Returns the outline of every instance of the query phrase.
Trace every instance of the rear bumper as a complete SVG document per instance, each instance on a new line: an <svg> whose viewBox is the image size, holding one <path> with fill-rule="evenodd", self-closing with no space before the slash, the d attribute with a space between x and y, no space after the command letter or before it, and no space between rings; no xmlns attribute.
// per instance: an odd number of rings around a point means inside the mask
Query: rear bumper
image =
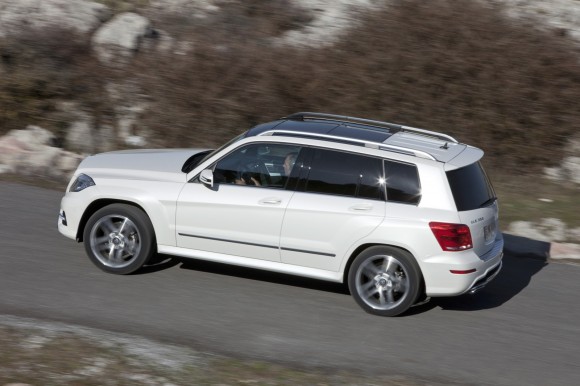
<svg viewBox="0 0 580 386"><path fill-rule="evenodd" d="M466 292L470 294L474 294L482 289L498 275L501 270L503 262L500 260L499 264L493 267L487 272L485 276L477 280L470 289Z"/></svg>
<svg viewBox="0 0 580 386"><path fill-rule="evenodd" d="M498 275L502 268L503 248L503 239L500 234L496 240L492 249L483 256L479 256L472 250L456 253L450 252L427 259L422 266L425 282L427 296L435 297L440 296L454 296L469 293L474 293L482 289Z"/></svg>

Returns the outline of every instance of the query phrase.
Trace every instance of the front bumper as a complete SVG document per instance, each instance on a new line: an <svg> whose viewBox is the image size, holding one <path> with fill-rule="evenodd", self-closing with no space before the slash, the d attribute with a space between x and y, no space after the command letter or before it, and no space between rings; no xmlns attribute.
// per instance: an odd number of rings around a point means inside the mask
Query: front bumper
<svg viewBox="0 0 580 386"><path fill-rule="evenodd" d="M67 193L62 199L58 219L58 229L60 233L69 238L75 240L77 239L77 232L82 214L86 208L86 199L83 199L82 191L79 193Z"/></svg>

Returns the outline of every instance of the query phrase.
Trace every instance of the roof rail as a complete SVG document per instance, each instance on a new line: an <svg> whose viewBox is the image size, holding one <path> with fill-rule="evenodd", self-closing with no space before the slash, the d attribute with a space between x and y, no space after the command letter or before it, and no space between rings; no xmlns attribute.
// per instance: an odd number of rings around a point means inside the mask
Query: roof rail
<svg viewBox="0 0 580 386"><path fill-rule="evenodd" d="M333 140L346 143L359 144L369 148L392 151L398 153L424 158L436 161L436 158L429 153L400 146L391 145L380 142L350 138L346 137L324 134L305 132L286 130L280 130L272 129L258 134L258 136L263 136L286 135L296 137L318 138L322 139Z"/></svg>
<svg viewBox="0 0 580 386"><path fill-rule="evenodd" d="M377 127L392 129L395 132L409 132L417 134L436 138L441 140L459 143L456 139L446 134L436 132L403 125L380 121L366 119L348 116L330 114L311 112L298 112L282 118L282 119L297 120L317 119L320 120L331 120L349 123L355 123Z"/></svg>

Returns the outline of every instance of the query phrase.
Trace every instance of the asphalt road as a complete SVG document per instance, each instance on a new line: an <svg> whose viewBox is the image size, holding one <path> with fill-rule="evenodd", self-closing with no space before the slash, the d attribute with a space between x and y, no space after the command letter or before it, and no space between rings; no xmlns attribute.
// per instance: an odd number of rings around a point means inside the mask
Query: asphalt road
<svg viewBox="0 0 580 386"><path fill-rule="evenodd" d="M90 263L81 245L60 235L56 227L61 192L0 182L0 314L39 318L140 335L166 342L189 345L197 349L236 357L271 360L298 366L354 370L372 374L390 374L431 380L437 383L514 385L577 385L580 381L580 266L506 256L504 269L495 281L477 295L434 300L402 317L382 318L365 314L340 285L195 261L171 263L138 275L118 276L103 273Z"/></svg>

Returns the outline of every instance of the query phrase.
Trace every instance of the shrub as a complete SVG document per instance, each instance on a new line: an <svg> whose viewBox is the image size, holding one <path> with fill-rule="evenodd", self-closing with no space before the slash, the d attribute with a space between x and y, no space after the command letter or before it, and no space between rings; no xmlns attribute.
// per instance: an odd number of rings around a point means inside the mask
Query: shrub
<svg viewBox="0 0 580 386"><path fill-rule="evenodd" d="M580 64L576 46L564 34L540 31L530 24L506 18L501 7L495 3L442 0L424 2L419 0L393 1L380 10L358 15L358 23L336 45L309 49L280 46L271 38L302 25L312 17L286 0L264 2L254 0L246 2L226 2L219 13L195 22L178 15L157 16L157 27L168 30L181 41L192 41L193 49L183 55L151 49L141 52L124 71L103 68L92 57L86 38L59 39L51 34L0 43L3 75L0 79L0 106L9 106L0 112L0 131L46 119L58 99L78 99L98 117L112 114L112 107L103 86L109 81L135 80L150 98L150 108L139 124L153 133L154 146L214 146L258 123L301 110L346 114L406 124L449 133L461 140L483 148L494 167L517 172L531 172L560 161L563 144L580 127L580 110L576 105L580 97Z"/></svg>
<svg viewBox="0 0 580 386"><path fill-rule="evenodd" d="M219 25L213 24L191 32L196 43L193 53L181 58L143 58L140 65L161 70L147 73L145 81L159 108L151 113L147 122L162 133L172 146L185 143L212 145L256 123L300 110L324 111L379 119L447 132L462 140L484 148L498 166L526 172L533 165L547 165L559 161L563 142L580 124L580 111L574 105L580 98L580 69L573 45L566 38L534 29L529 25L504 18L500 6L487 6L477 2L462 2L461 7L449 0L436 0L427 3L420 1L398 1L375 13L360 16L360 22L336 46L314 49L300 49L277 46L259 38L254 30L236 29L236 39L223 34Z"/></svg>
<svg viewBox="0 0 580 386"><path fill-rule="evenodd" d="M74 100L84 107L94 112L102 111L107 99L103 97L103 80L111 75L107 69L100 66L93 58L87 36L80 35L75 31L53 27L40 30L29 29L18 34L0 40L0 135L12 129L20 129L29 124L38 124L59 134L68 127L68 117L56 108L59 102Z"/></svg>

